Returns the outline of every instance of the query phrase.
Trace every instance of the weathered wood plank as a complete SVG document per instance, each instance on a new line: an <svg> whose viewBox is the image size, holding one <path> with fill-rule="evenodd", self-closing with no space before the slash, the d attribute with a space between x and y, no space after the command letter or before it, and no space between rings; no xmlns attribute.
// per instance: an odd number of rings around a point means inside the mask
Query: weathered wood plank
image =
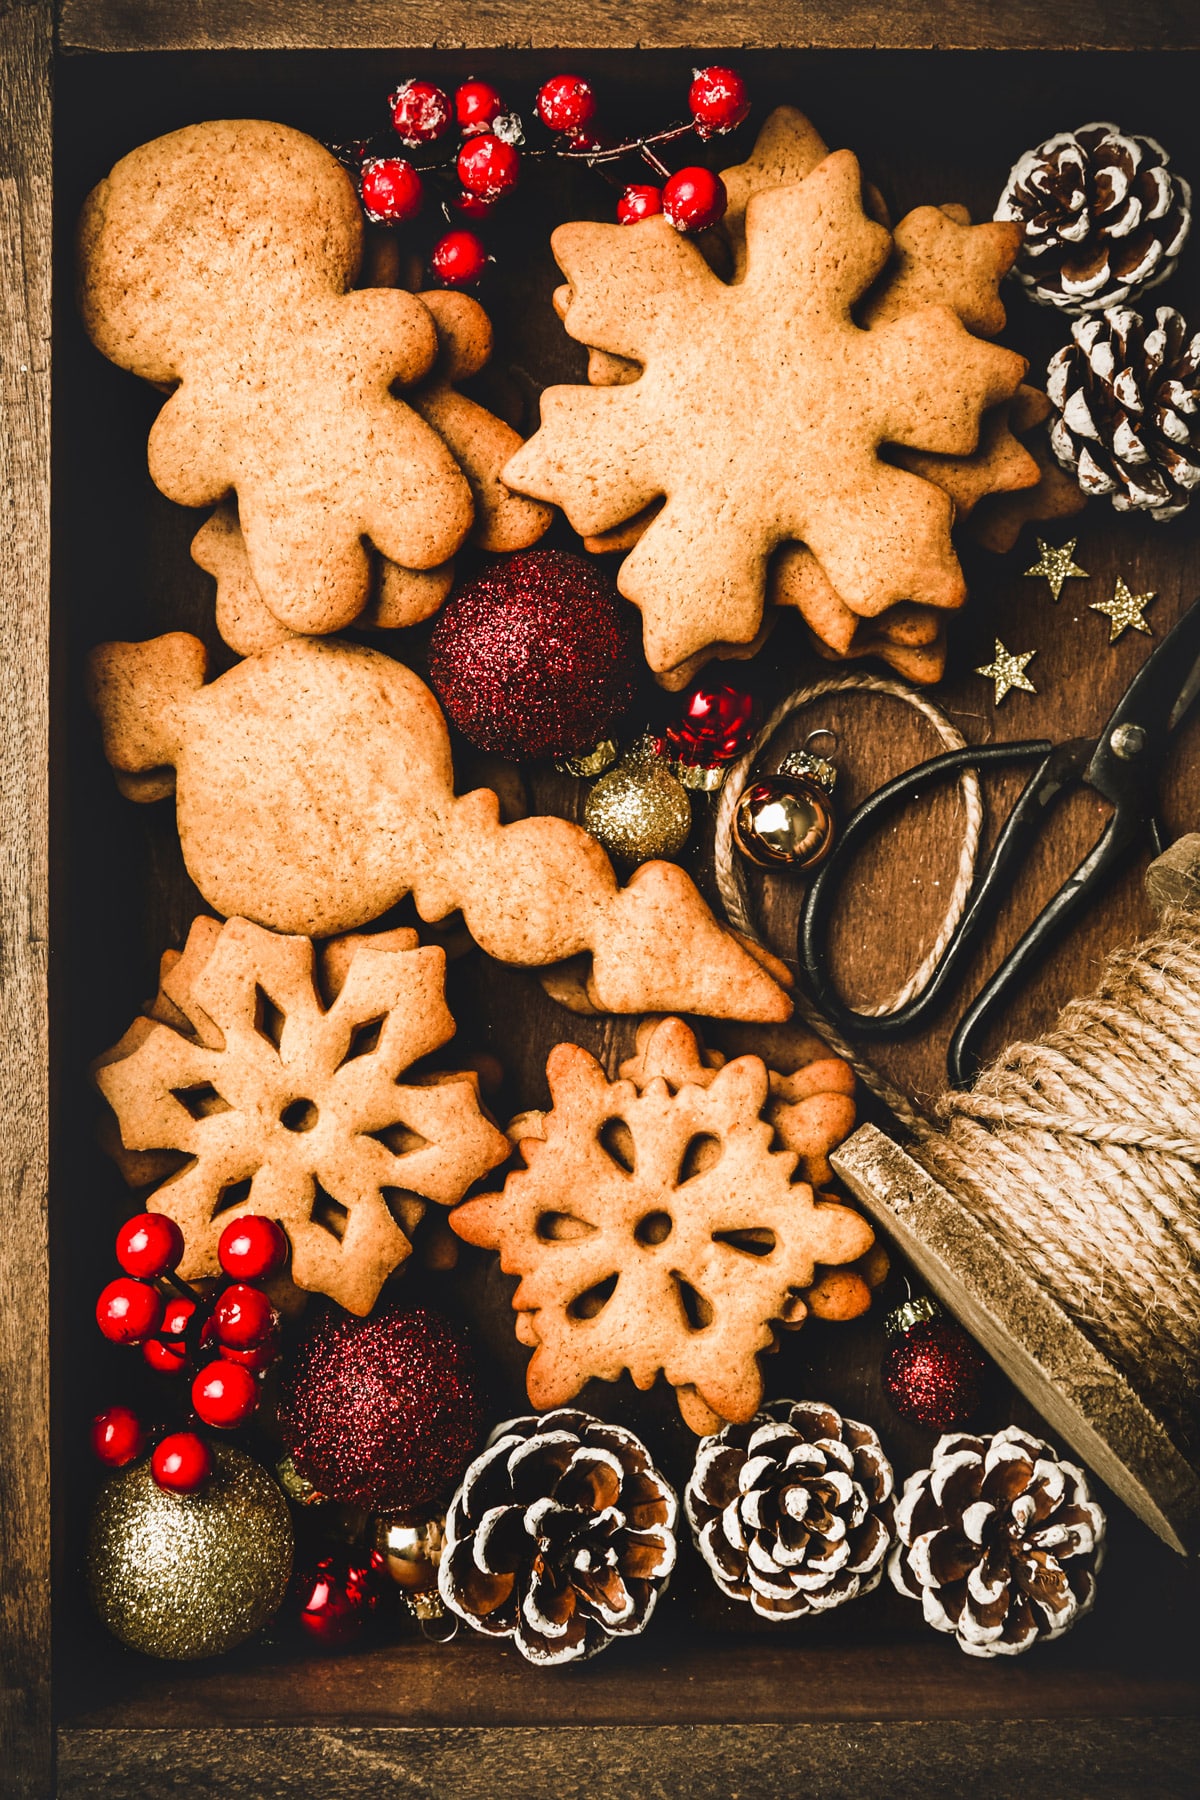
<svg viewBox="0 0 1200 1800"><path fill-rule="evenodd" d="M0 1306L0 1567L4 1572L4 1628L0 1638L0 1749L4 1790L15 1798L50 1792L50 1560L48 1186L49 1088L48 1039L48 783L50 512L50 8L39 0L0 7L0 502L0 1043L0 1241L4 1248L3 1302Z"/></svg>
<svg viewBox="0 0 1200 1800"><path fill-rule="evenodd" d="M352 8L331 0L61 0L59 42L66 50L365 48L460 49L674 49L691 47L881 49L1177 49L1200 46L1200 17L1194 9L1151 0L1131 9L1108 0L1016 0L1002 9L977 0L947 8L930 0L898 7L874 0L780 6L773 0L651 0L634 8L618 0L592 0L567 8L554 8L539 0L405 0L359 0Z"/></svg>

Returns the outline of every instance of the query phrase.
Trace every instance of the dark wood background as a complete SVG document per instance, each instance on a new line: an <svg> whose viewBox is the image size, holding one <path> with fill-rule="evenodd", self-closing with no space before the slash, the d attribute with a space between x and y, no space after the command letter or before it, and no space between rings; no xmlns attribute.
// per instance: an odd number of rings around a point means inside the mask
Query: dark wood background
<svg viewBox="0 0 1200 1800"><path fill-rule="evenodd" d="M145 437L157 397L103 362L84 341L71 309L69 237L80 199L121 153L152 135L197 118L262 114L337 140L362 133L403 74L492 75L519 106L563 60L558 54L206 53L189 54L64 56L57 69L54 568L56 719L54 1054L62 1089L53 1170L58 1646L57 1685L63 1793L136 1793L150 1763L180 1791L205 1791L196 1758L252 1790L269 1768L293 1780L306 1735L284 1750L264 1725L332 1735L345 1750L321 1785L388 1781L411 1754L385 1729L419 1730L432 1792L465 1792L467 1762L489 1771L494 1793L533 1770L522 1792L599 1792L566 1771L565 1746L457 1736L481 1726L606 1727L605 1786L623 1753L664 1791L724 1792L743 1758L755 1793L784 1792L789 1772L811 1767L811 1791L962 1791L956 1744L998 1794L1084 1775L1097 1792L1184 1792L1181 1722L1195 1704L1185 1656L1196 1593L1175 1559L1118 1509L1097 1614L1069 1638L1010 1665L976 1664L920 1625L915 1608L888 1592L803 1627L761 1627L721 1600L689 1558L647 1638L561 1680L526 1669L513 1654L471 1641L436 1650L411 1637L332 1661L271 1641L210 1667L154 1665L105 1640L79 1599L79 1547L93 1476L80 1447L87 1415L114 1397L138 1397L130 1359L97 1350L90 1314L125 1194L94 1148L85 1063L118 1035L151 987L159 951L182 938L198 903L181 866L170 807L136 808L117 798L81 697L82 656L98 640L193 628L213 646L210 585L186 554L197 520L161 499L145 476ZM1015 155L1052 130L1104 116L1163 138L1183 172L1200 176L1193 57L848 53L743 54L759 118L780 99L805 106L830 142L854 147L897 214L916 202L962 199L986 217ZM1094 507L1069 526L1090 581L1069 583L1056 609L1043 584L1023 580L1031 546L971 566L972 602L955 626L951 673L937 697L970 739L1095 732L1149 644L1132 634L1109 650L1106 621L1085 603L1109 595L1116 576L1159 595L1148 614L1158 634L1195 595L1200 552L1193 520L1160 527ZM484 296L497 324L498 356L484 390L531 421L541 385L581 376L581 356L552 318L547 227L565 216L608 216L613 196L594 176L542 167L496 244L501 270ZM957 804L949 794L923 806L854 871L838 929L847 986L864 999L901 980L932 934L957 856ZM632 1043L635 1020L578 1021L546 999L534 978L474 955L454 964L450 992L464 1050L489 1049L506 1068L499 1112L543 1103L546 1050L565 1035L587 1044L612 1068ZM770 1390L815 1393L878 1425L901 1475L921 1462L934 1438L891 1412L879 1389L880 1313L846 1327L807 1325L769 1365ZM471 1252L452 1283L409 1271L398 1292L460 1310L473 1324L494 1417L520 1407L523 1355L512 1338L507 1284L489 1259ZM843 805L935 748L896 704L858 698L797 724L834 723L843 739ZM1036 1030L1144 920L1135 871L1012 1011L1008 1032ZM684 53L588 54L569 59L635 120L673 116L693 59ZM1092 839L1102 820L1085 798L1059 818L1023 877L980 968L1003 949ZM583 1402L644 1432L673 1477L684 1480L693 1446L667 1394L639 1397L625 1385L586 1390ZM787 620L746 676L766 703L824 669ZM1013 649L1033 649L1037 696L1014 694L997 713L972 665L989 659L995 634ZM944 1031L876 1053L892 1079L920 1099L940 1087ZM125 9L76 3L63 11L67 43L94 48L130 42ZM695 1736L696 1781L670 1773L680 1749L662 1735L651 1750L627 1735L645 1725L725 1726L724 1748ZM1195 732L1182 742L1167 782L1164 811L1175 830L1196 826ZM1008 339L1039 367L1066 330L1014 295ZM805 1034L712 1027L711 1041L795 1060ZM797 892L779 881L762 892L764 929L779 949L790 949ZM180 43L202 45L230 28L219 8L163 9ZM539 768L528 782L537 808L577 814L583 790ZM890 1737L889 1774L872 1761L863 1721L929 1721L925 1737ZM809 1721L829 1731L821 1740L784 1735L774 1766L751 1727L792 1728ZM1035 1419L997 1377L982 1422ZM1129 1762L1112 1731L1070 1723L1120 1718L1162 1721L1124 1734L1142 1758ZM1196 307L1197 248L1162 299ZM1067 31L1053 7L1021 14L1036 43ZM1036 1785L1012 1773L1017 1744L1027 1751ZM420 664L421 635L395 649ZM690 865L705 880L703 833ZM648 686L640 703L649 717L661 703ZM1188 34L1169 22L1155 41Z"/></svg>

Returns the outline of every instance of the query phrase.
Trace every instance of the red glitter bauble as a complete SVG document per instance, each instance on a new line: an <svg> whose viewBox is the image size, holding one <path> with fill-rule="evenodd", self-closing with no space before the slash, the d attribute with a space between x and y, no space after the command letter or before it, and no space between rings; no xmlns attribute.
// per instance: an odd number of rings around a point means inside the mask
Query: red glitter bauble
<svg viewBox="0 0 1200 1800"><path fill-rule="evenodd" d="M283 1443L298 1472L330 1499L375 1513L424 1509L445 1501L477 1448L483 1416L476 1385L474 1358L462 1331L431 1310L388 1308L365 1318L324 1312L295 1348L281 1379L278 1421Z"/></svg>
<svg viewBox="0 0 1200 1800"><path fill-rule="evenodd" d="M888 1319L888 1333L893 1339L884 1355L881 1372L884 1391L897 1412L931 1429L943 1430L968 1420L981 1403L987 1359L963 1328L929 1301L918 1301L901 1308Z"/></svg>
<svg viewBox="0 0 1200 1800"><path fill-rule="evenodd" d="M702 684L693 688L683 701L681 720L667 729L666 737L676 756L683 763L705 767L727 762L744 752L753 736L754 703L750 695L731 685L710 686Z"/></svg>
<svg viewBox="0 0 1200 1800"><path fill-rule="evenodd" d="M636 690L637 644L629 610L610 579L585 559L557 550L538 549L508 556L451 597L438 616L430 647L430 679L452 723L478 748L512 759L565 755L594 747L629 706Z"/></svg>

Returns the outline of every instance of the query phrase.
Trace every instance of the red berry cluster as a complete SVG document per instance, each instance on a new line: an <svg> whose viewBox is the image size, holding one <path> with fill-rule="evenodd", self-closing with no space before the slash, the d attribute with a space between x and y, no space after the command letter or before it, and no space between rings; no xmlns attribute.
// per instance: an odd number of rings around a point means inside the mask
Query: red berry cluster
<svg viewBox="0 0 1200 1800"><path fill-rule="evenodd" d="M553 75L537 92L534 109L539 122L553 138L547 146L528 145L521 115L507 110L502 95L490 82L474 78L461 84L452 96L432 82L410 78L389 97L392 128L405 149L420 153L457 130L459 142L452 155L420 162L395 154L390 145L379 155L367 143L354 146L362 205L371 222L396 226L414 221L425 203L427 182L452 176L458 190L440 204L448 224L455 213L478 221L519 184L522 156L553 154L603 166L637 155L661 178L661 184L627 184L616 209L618 220L627 224L660 212L681 232L700 231L720 221L727 200L721 178L699 164L670 173L655 149L692 133L703 140L731 131L747 117L749 102L744 80L732 69L715 66L695 70L688 96L688 120L620 144L596 126L597 100L589 80L574 74ZM467 287L479 280L490 258L476 231L457 225L434 243L428 259L432 275L446 286Z"/></svg>
<svg viewBox="0 0 1200 1800"><path fill-rule="evenodd" d="M277 1313L259 1283L281 1268L288 1254L287 1239L275 1221L254 1214L234 1220L222 1231L217 1256L227 1282L217 1294L205 1297L175 1275L185 1245L178 1225L164 1214L141 1213L119 1228L115 1254L124 1274L105 1286L95 1308L100 1331L112 1342L141 1349L146 1363L157 1372L174 1376L198 1364L190 1387L191 1408L197 1420L209 1428L231 1430L246 1424L258 1407L258 1379L278 1355ZM193 1492L203 1484L211 1471L211 1452L202 1438L190 1430L164 1436L152 1453L152 1473L159 1486L178 1492ZM122 1467L142 1454L148 1434L131 1409L114 1405L92 1420L92 1447L99 1460L111 1467Z"/></svg>

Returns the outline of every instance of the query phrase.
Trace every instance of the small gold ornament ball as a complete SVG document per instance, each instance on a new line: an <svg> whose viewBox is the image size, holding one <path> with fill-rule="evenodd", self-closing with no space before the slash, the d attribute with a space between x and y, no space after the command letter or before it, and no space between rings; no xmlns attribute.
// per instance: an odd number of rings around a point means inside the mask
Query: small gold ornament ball
<svg viewBox="0 0 1200 1800"><path fill-rule="evenodd" d="M651 756L628 759L597 782L587 797L584 826L613 858L630 864L677 854L685 846L691 825L691 803L686 790L663 761Z"/></svg>
<svg viewBox="0 0 1200 1800"><path fill-rule="evenodd" d="M193 1495L174 1494L157 1487L148 1459L115 1476L100 1491L91 1517L87 1553L87 1584L94 1607L109 1630L132 1649L161 1658L185 1660L225 1653L248 1638L272 1616L284 1598L292 1567L293 1537L288 1507L278 1486L254 1460L233 1446L213 1446L214 1471L205 1487Z"/></svg>
<svg viewBox="0 0 1200 1800"><path fill-rule="evenodd" d="M829 797L818 784L799 777L776 775L752 784L743 792L735 811L734 834L739 848L748 859L762 867L815 868L827 855L833 843L834 817Z"/></svg>
<svg viewBox="0 0 1200 1800"><path fill-rule="evenodd" d="M438 1568L445 1545L445 1520L439 1517L423 1520L381 1517L374 1521L369 1541L370 1549L383 1557L392 1580L406 1592L421 1592L437 1587Z"/></svg>

